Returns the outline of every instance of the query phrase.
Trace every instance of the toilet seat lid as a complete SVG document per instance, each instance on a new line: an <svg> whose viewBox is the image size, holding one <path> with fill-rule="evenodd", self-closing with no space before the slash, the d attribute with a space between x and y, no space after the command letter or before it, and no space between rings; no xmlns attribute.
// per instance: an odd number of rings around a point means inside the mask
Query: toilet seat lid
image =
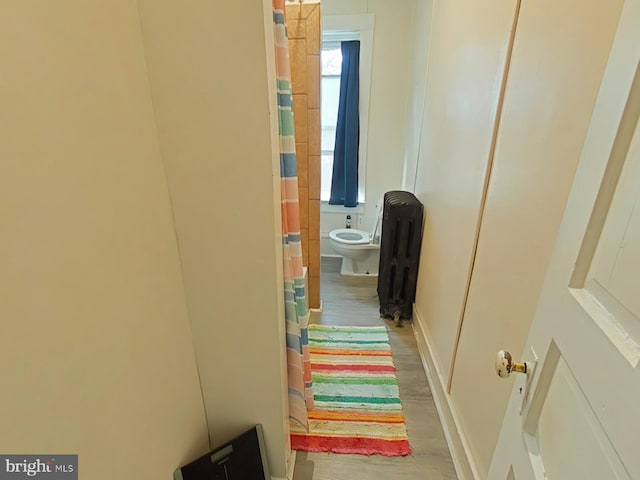
<svg viewBox="0 0 640 480"><path fill-rule="evenodd" d="M330 238L340 243L348 244L353 245L366 244L370 243L369 236L369 232L353 229L348 229L337 229L330 232Z"/></svg>

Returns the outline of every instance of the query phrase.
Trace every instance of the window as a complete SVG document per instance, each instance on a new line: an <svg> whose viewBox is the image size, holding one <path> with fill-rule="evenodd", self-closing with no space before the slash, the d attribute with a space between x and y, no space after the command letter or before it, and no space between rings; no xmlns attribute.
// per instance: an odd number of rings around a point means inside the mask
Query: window
<svg viewBox="0 0 640 480"><path fill-rule="evenodd" d="M358 203L365 203L365 176L369 94L371 63L371 51L373 35L373 15L340 15L323 17L321 64L321 200L325 202L329 200L333 165L333 154L335 143L336 127L339 99L341 66L342 62L341 47L341 41L360 40L360 95L359 102L360 124L359 162L358 175Z"/></svg>
<svg viewBox="0 0 640 480"><path fill-rule="evenodd" d="M327 34L335 33L331 31L323 33L323 46L321 54L321 168L321 200L328 201L330 193L333 163L333 153L335 146L335 141L340 89L340 79L342 59L340 41L327 41Z"/></svg>

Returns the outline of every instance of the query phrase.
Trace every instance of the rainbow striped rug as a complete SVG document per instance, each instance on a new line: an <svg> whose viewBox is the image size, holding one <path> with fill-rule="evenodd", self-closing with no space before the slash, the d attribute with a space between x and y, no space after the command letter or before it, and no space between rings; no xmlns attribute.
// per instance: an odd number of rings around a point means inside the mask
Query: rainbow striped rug
<svg viewBox="0 0 640 480"><path fill-rule="evenodd" d="M346 327L310 325L308 329L312 368L315 409L309 413L309 433L304 432L295 424L291 425L292 449L297 450L371 455L400 456L411 454L399 393L386 327Z"/></svg>

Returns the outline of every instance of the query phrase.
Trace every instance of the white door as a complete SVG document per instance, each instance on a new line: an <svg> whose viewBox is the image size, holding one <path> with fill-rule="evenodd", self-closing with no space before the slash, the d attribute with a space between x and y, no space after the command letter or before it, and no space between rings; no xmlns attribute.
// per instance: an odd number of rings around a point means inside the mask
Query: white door
<svg viewBox="0 0 640 480"><path fill-rule="evenodd" d="M640 290L640 129L638 122L640 107L640 0L626 0L570 197L523 358L514 360L528 361L528 374L512 373L516 378L489 474L490 480L574 480L640 479Z"/></svg>

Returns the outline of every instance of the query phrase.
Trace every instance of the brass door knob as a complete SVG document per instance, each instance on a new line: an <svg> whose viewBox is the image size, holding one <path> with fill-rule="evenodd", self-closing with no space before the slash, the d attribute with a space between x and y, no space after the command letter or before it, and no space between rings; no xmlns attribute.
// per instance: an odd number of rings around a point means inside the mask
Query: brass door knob
<svg viewBox="0 0 640 480"><path fill-rule="evenodd" d="M508 351L504 350L500 350L496 355L495 366L496 372L500 378L508 378L512 372L527 373L527 363L521 363L513 362L512 356Z"/></svg>

